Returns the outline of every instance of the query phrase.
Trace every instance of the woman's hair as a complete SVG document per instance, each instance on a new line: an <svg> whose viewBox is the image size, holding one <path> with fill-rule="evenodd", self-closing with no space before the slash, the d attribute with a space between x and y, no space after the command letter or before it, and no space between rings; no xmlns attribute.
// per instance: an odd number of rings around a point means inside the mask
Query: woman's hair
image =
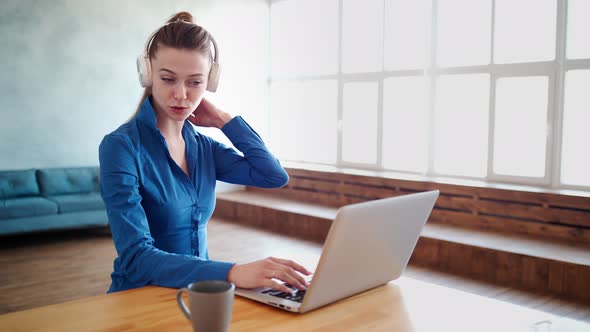
<svg viewBox="0 0 590 332"><path fill-rule="evenodd" d="M150 60L156 57L156 53L159 47L165 46L178 49L195 50L209 57L211 64L213 60L211 50L211 37L208 31L198 25L193 23L193 16L189 13L185 11L181 11L172 16L165 25L160 28L151 36L146 46L147 49L146 54ZM144 92L134 113L127 121L127 122L134 118L139 112L143 102L152 92L152 86L145 88Z"/></svg>

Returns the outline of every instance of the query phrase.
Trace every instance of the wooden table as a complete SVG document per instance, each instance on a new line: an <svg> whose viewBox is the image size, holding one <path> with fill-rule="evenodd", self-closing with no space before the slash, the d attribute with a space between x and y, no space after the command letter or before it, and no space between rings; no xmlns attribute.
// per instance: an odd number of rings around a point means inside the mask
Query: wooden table
<svg viewBox="0 0 590 332"><path fill-rule="evenodd" d="M231 331L437 331L553 331L590 331L590 324L565 318L464 292L403 277L388 284L302 315L286 312L239 297L235 298L231 327ZM7 314L0 316L0 331L192 331L190 323L182 314L176 304L176 289L151 286L112 294L104 295ZM536 330L530 327L535 323L545 321L551 323L541 323Z"/></svg>

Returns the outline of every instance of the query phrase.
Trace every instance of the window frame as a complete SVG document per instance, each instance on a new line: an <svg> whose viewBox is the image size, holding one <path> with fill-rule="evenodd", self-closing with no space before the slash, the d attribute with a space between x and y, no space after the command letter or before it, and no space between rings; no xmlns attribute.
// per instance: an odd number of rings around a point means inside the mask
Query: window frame
<svg viewBox="0 0 590 332"><path fill-rule="evenodd" d="M412 174L433 178L440 177L482 181L489 183L506 183L518 185L526 185L554 189L565 189L590 191L590 186L570 185L561 183L561 157L564 107L564 85L566 73L571 70L582 69L590 69L590 59L566 59L567 27L567 10L568 0L556 0L556 33L554 60L548 61L498 64L494 62L494 34L496 18L495 12L496 0L491 0L490 63L485 65L475 65L455 67L440 67L436 65L437 51L437 36L436 32L439 0L431 0L429 48L430 52L426 68L405 70L385 70L386 10L387 0L383 0L381 72L348 73L342 72L343 32L343 0L338 0L337 57L338 73L326 75L299 75L285 76L273 75L269 68L268 84L270 88L274 81L289 80L302 80L333 79L337 80L337 143L336 164L324 164L340 168L348 168L372 171L394 172ZM459 74L475 74L478 73L490 74L488 120L487 173L485 177L476 177L441 174L434 171L434 111L436 100L436 78L442 75ZM508 175L495 173L493 169L494 157L494 126L497 82L499 78L520 77L523 76L544 76L548 78L547 125L545 164L545 173L543 177L532 177ZM429 97L427 113L429 117L428 130L429 134L427 151L428 159L425 172L411 172L383 167L383 145L384 83L388 77L425 76L429 85L428 93ZM373 164L347 162L342 159L343 143L342 121L343 117L343 92L345 83L369 81L377 83L377 161ZM293 0L268 0L269 10L274 3ZM287 160L291 162L307 162L303 160Z"/></svg>

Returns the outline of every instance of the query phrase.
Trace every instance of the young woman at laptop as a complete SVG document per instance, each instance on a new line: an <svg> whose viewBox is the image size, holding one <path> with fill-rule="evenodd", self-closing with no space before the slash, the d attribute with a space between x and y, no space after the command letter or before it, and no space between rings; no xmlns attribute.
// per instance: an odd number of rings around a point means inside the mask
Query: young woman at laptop
<svg viewBox="0 0 590 332"><path fill-rule="evenodd" d="M219 53L214 39L204 28L193 23L191 14L181 11L150 36L142 55L138 59L138 71L141 83L145 90L135 114L124 124L104 137L99 148L101 194L106 206L111 230L118 256L115 260L109 293L149 285L179 288L200 280L228 280L242 288L270 287L278 290L289 291L278 279L304 290L308 286L301 274L310 275L309 271L294 261L272 257L245 264L239 264L210 260L207 247L207 223L214 209L216 180L237 184L270 188L284 186L288 180L288 175L277 160L268 150L259 135L239 116L231 116L203 98L206 90L215 92L219 76ZM191 124L198 126L219 128L243 154L196 131Z"/></svg>

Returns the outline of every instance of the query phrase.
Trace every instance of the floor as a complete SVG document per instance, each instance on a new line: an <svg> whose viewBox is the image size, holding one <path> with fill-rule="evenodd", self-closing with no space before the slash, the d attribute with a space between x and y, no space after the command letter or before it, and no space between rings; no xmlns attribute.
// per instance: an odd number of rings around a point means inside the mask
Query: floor
<svg viewBox="0 0 590 332"><path fill-rule="evenodd" d="M116 252L109 233L103 229L57 232L0 238L0 314L102 294L106 292L110 284L110 275ZM272 256L291 259L295 255L298 261L310 269L321 251L321 246L313 242L308 242L251 228L220 220L212 220L209 227L209 250L212 259L239 262L246 262ZM590 305L569 302L548 294L530 293L442 273L410 265L403 274L407 277L442 285L571 318L590 322Z"/></svg>

